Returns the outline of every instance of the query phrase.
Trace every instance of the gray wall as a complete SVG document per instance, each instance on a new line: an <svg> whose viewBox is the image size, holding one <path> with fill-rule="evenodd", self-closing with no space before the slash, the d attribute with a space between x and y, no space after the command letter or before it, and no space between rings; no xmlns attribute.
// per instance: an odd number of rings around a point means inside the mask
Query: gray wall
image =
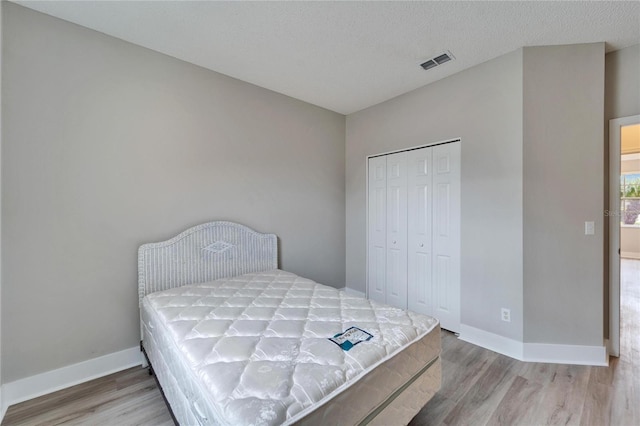
<svg viewBox="0 0 640 426"><path fill-rule="evenodd" d="M617 51L607 54L605 58L605 119L607 124L610 119L636 115L640 114L640 44L639 44Z"/></svg>
<svg viewBox="0 0 640 426"><path fill-rule="evenodd" d="M571 344L601 346L603 342L602 322L603 314L603 188L604 176L603 172L604 58L604 43L525 48L523 60L524 105L524 341L528 343ZM595 235L584 236L584 221L595 221Z"/></svg>
<svg viewBox="0 0 640 426"><path fill-rule="evenodd" d="M366 156L458 137L462 138L461 213L461 319L463 323L516 340L522 340L522 116L522 51L518 50L368 109L347 116L346 163L347 287L364 292L366 285L366 171ZM500 307L511 308L512 323L505 323L500 320Z"/></svg>
<svg viewBox="0 0 640 426"><path fill-rule="evenodd" d="M216 219L236 220L259 231L277 233L281 244L281 267L335 287L344 287L344 222L345 118L346 117L3 1L4 14L3 89L2 226L2 292L2 341L3 383L135 346L139 339L137 296L136 250L141 243L164 240L192 225Z"/></svg>
<svg viewBox="0 0 640 426"><path fill-rule="evenodd" d="M526 48L498 58L420 89L347 117L347 204L347 285L361 291L366 290L365 157L369 155L455 137L462 137L462 248L461 323L525 343L571 344L601 346L603 342L603 188L604 44ZM512 308L512 324L501 322L500 307ZM584 236L584 221L595 221L596 235Z"/></svg>

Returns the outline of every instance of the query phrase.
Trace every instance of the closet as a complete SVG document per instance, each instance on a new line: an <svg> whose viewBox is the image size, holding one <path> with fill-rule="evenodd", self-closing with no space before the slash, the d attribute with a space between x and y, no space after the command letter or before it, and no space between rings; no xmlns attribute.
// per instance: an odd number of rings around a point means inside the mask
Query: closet
<svg viewBox="0 0 640 426"><path fill-rule="evenodd" d="M368 208L367 269L367 297L373 300L433 316L439 319L442 328L459 333L460 317L460 155L461 141L455 141L383 155L373 156L368 159Z"/></svg>

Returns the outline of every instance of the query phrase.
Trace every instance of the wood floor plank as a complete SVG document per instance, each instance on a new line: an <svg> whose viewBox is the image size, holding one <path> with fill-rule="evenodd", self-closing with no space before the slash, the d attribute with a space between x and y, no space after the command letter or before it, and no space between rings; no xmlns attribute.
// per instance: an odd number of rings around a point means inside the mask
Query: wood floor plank
<svg viewBox="0 0 640 426"><path fill-rule="evenodd" d="M630 363L619 360L616 364L617 368L614 374L615 378L612 386L611 405L611 424L628 425L640 425L640 374Z"/></svg>
<svg viewBox="0 0 640 426"><path fill-rule="evenodd" d="M452 411L456 404L455 402L450 400L440 393L436 393L432 399L422 409L409 424L409 426L434 426L443 424L444 420L448 414Z"/></svg>
<svg viewBox="0 0 640 426"><path fill-rule="evenodd" d="M448 349L443 349L442 355L443 377L447 377L447 380L443 382L439 392L448 399L457 402L474 386L477 381L496 358L498 354L455 339L458 345L449 345L451 352L444 352Z"/></svg>
<svg viewBox="0 0 640 426"><path fill-rule="evenodd" d="M147 370L138 367L108 376L10 407L1 425L29 426L52 425L127 425L153 426L161 424L172 425L173 422L153 377L148 375Z"/></svg>
<svg viewBox="0 0 640 426"><path fill-rule="evenodd" d="M581 416L583 409L586 396L590 373L590 367L586 366L564 365L559 365L553 379L543 389L544 396L537 406L538 415L545 425L579 425Z"/></svg>
<svg viewBox="0 0 640 426"><path fill-rule="evenodd" d="M596 383L590 383L588 386L580 421L580 426L600 426L606 424L612 416L611 398L612 396L612 387L608 385Z"/></svg>
<svg viewBox="0 0 640 426"><path fill-rule="evenodd" d="M496 425L501 425L534 424L536 416L535 407L540 400L542 395L541 391L542 385L538 383L530 381L521 376L516 376L513 381L511 386L507 391L503 399L502 399L489 419L487 424Z"/></svg>
<svg viewBox="0 0 640 426"><path fill-rule="evenodd" d="M460 400L449 414L444 420L444 423L452 425L466 425L485 424L492 415L495 408L503 398L508 390L511 386L515 376L510 373L512 367L518 362L506 356L498 355L484 372L480 376L476 382Z"/></svg>

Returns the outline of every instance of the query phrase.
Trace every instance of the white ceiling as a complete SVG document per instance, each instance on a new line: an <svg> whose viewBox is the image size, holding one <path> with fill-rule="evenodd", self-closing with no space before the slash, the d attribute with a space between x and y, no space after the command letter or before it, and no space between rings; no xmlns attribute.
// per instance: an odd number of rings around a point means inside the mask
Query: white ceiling
<svg viewBox="0 0 640 426"><path fill-rule="evenodd" d="M22 5L298 99L344 114L355 112L524 46L606 42L606 51L617 50L640 42L640 1L488 2L429 1L417 2L392 1L386 2L354 1L347 2L143 1L15 1ZM457 59L426 72L418 64L448 49Z"/></svg>

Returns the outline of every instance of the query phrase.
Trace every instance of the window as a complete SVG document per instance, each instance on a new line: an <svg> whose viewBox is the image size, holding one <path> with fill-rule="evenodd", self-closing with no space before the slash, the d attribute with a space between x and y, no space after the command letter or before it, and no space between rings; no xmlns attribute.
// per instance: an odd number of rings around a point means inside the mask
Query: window
<svg viewBox="0 0 640 426"><path fill-rule="evenodd" d="M628 226L640 226L640 173L621 174L621 189L620 193L621 201L621 225Z"/></svg>

